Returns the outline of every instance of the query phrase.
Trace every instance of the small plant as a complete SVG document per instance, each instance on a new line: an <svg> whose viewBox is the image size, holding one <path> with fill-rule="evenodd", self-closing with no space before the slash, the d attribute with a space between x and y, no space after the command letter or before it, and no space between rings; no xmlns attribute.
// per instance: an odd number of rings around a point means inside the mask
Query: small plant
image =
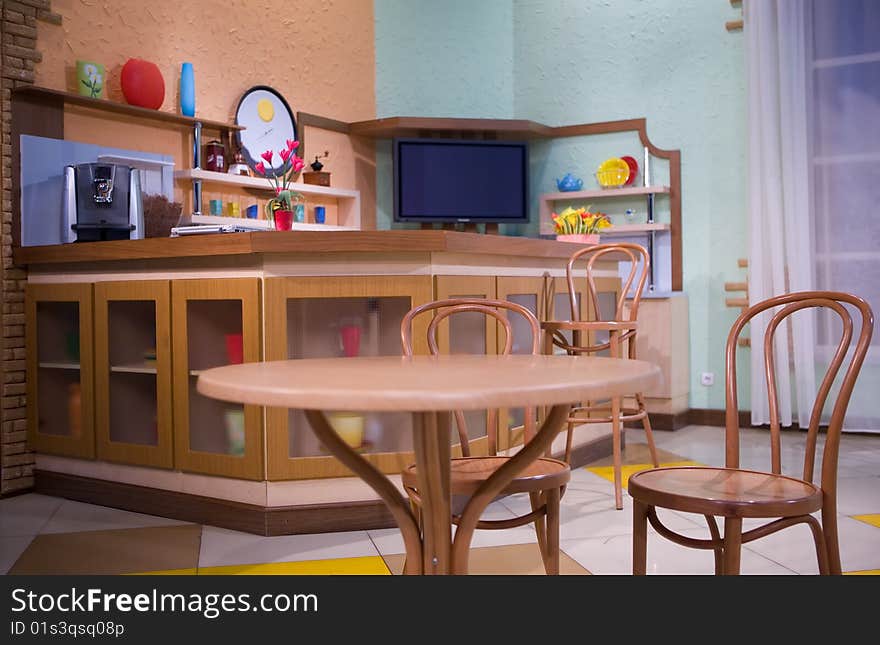
<svg viewBox="0 0 880 645"><path fill-rule="evenodd" d="M267 173L266 164L271 167L275 153L270 149L260 155L264 161L256 164L255 171L261 176L266 177L275 191L275 196L268 201L265 207L267 219L274 223L275 212L279 210L292 211L295 204L303 202L304 198L302 194L290 188L296 175L304 168L304 161L294 153L299 144L297 140L288 139L286 148L278 152L283 163L280 170L273 173Z"/></svg>
<svg viewBox="0 0 880 645"><path fill-rule="evenodd" d="M611 227L611 222L606 214L599 212L589 212L589 207L576 208L568 207L560 213L552 213L551 217L554 224L554 231L557 235L580 234L597 234L602 230Z"/></svg>

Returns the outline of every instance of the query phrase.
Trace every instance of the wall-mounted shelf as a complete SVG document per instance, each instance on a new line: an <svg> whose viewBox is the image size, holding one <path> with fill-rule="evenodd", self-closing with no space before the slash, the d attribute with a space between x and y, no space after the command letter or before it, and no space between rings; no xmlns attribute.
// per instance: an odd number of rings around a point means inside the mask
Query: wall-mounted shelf
<svg viewBox="0 0 880 645"><path fill-rule="evenodd" d="M560 200L585 198L589 199L654 194L670 193L670 186L637 186L639 187L598 189L599 190L575 191L559 192L542 194L540 198L542 202L546 202Z"/></svg>
<svg viewBox="0 0 880 645"><path fill-rule="evenodd" d="M387 138L407 136L424 136L426 132L438 135L457 136L461 133L472 133L488 135L489 138L546 138L552 136L552 128L542 124L526 120L504 119L415 117L392 117L380 119L356 122L349 124L349 134L374 138Z"/></svg>
<svg viewBox="0 0 880 645"><path fill-rule="evenodd" d="M35 86L26 85L15 88L14 92L18 94L36 96L48 100L54 99L64 104L81 106L119 114L144 118L190 127L200 122L202 127L224 131L243 130L243 126L181 115L117 102L104 99L98 99L67 92Z"/></svg>
<svg viewBox="0 0 880 645"><path fill-rule="evenodd" d="M621 236L662 231L669 231L671 226L667 223L652 223L648 224L615 225L608 229L603 229L600 233L600 237L609 236Z"/></svg>

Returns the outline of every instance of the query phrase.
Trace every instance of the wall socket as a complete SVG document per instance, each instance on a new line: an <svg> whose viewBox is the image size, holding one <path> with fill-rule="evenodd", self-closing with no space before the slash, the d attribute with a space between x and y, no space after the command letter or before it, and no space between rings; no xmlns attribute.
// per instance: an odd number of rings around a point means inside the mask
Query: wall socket
<svg viewBox="0 0 880 645"><path fill-rule="evenodd" d="M713 372L702 372L701 375L700 381L703 386L710 386L714 385L714 378L715 376Z"/></svg>

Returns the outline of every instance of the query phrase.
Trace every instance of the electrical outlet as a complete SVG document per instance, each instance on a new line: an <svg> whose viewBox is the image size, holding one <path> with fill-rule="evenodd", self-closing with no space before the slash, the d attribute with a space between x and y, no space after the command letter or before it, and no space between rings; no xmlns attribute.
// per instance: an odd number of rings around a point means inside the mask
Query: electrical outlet
<svg viewBox="0 0 880 645"><path fill-rule="evenodd" d="M714 372L702 372L701 375L701 384L708 387L714 385Z"/></svg>

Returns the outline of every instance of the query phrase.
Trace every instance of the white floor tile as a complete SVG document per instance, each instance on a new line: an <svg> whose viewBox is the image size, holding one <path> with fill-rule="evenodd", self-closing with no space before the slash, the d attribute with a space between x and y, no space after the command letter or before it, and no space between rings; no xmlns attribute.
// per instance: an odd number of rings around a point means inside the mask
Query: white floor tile
<svg viewBox="0 0 880 645"><path fill-rule="evenodd" d="M839 477L837 487L838 513L845 515L880 514L880 476L872 477Z"/></svg>
<svg viewBox="0 0 880 645"><path fill-rule="evenodd" d="M580 539L566 539L561 541L562 550L595 575L630 575L632 571L632 535L619 535L606 538ZM714 557L712 552L686 548L669 541L649 529L647 574L676 575L714 575ZM741 574L790 575L794 572L746 548L742 552ZM681 531L685 535L692 537L704 537L704 532L698 529Z"/></svg>
<svg viewBox="0 0 880 645"><path fill-rule="evenodd" d="M204 526L202 533L199 562L200 567L301 561L373 556L380 555L365 531L265 537L214 527Z"/></svg>
<svg viewBox="0 0 880 645"><path fill-rule="evenodd" d="M818 566L811 530L805 525L797 525L783 530L777 533L749 543L748 548L801 574L818 574ZM838 525L842 571L854 571L880 569L880 528L843 516L838 516Z"/></svg>
<svg viewBox="0 0 880 645"><path fill-rule="evenodd" d="M34 536L13 536L9 537L0 537L0 574L5 575L32 541Z"/></svg>
<svg viewBox="0 0 880 645"><path fill-rule="evenodd" d="M532 523L523 526L509 529L498 530L476 529L471 542L471 548L529 543L537 542L536 534ZM399 530L395 528L368 531L380 554L388 555L405 553L404 543ZM490 520L505 519L515 516L501 501L490 504L482 515L482 519Z"/></svg>
<svg viewBox="0 0 880 645"><path fill-rule="evenodd" d="M40 531L41 534L136 528L188 524L177 520L131 512L112 508L87 504L70 500L63 500L56 512Z"/></svg>
<svg viewBox="0 0 880 645"><path fill-rule="evenodd" d="M6 537L17 536L32 536L37 534L49 520L62 503L61 499L32 493L8 498L0 500L0 536Z"/></svg>

